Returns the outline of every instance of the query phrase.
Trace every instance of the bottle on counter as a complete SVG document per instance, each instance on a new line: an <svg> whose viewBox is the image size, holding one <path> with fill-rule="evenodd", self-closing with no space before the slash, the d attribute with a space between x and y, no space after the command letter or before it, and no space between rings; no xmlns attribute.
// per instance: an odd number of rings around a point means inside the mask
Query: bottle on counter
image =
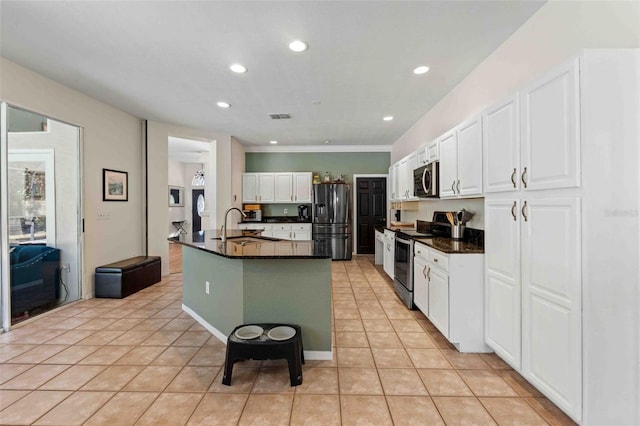
<svg viewBox="0 0 640 426"><path fill-rule="evenodd" d="M325 171L324 177L323 178L323 182L326 183L330 183L331 181L331 177L328 171Z"/></svg>

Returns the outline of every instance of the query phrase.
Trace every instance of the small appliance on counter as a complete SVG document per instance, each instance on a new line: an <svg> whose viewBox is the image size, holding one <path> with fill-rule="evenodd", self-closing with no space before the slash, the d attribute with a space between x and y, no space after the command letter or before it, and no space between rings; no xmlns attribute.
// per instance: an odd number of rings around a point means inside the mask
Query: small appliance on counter
<svg viewBox="0 0 640 426"><path fill-rule="evenodd" d="M259 204L244 204L242 212L247 216L243 218L243 222L261 222L263 218L262 215L262 211Z"/></svg>
<svg viewBox="0 0 640 426"><path fill-rule="evenodd" d="M301 221L308 221L309 219L309 206L305 205L298 205L298 220Z"/></svg>

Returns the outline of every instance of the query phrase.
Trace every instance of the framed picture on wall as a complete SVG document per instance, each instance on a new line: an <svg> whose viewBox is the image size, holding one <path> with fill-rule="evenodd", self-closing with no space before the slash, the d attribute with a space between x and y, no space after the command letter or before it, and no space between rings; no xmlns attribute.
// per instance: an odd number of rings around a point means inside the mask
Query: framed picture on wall
<svg viewBox="0 0 640 426"><path fill-rule="evenodd" d="M128 201L128 172L107 169L103 169L103 201Z"/></svg>

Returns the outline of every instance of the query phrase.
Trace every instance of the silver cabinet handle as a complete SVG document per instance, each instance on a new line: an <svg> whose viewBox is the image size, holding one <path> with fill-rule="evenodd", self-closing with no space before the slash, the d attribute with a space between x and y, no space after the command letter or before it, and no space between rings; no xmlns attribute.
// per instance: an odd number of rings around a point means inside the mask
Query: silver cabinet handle
<svg viewBox="0 0 640 426"><path fill-rule="evenodd" d="M458 180L457 183L457 191L459 195L460 193L460 180Z"/></svg>
<svg viewBox="0 0 640 426"><path fill-rule="evenodd" d="M455 185L456 181L454 180L451 187L453 193L455 194Z"/></svg>
<svg viewBox="0 0 640 426"><path fill-rule="evenodd" d="M434 258L434 262L437 263L438 261L439 260Z"/></svg>
<svg viewBox="0 0 640 426"><path fill-rule="evenodd" d="M428 266L427 275L426 273L426 277L430 282L430 270L431 270L430 266Z"/></svg>
<svg viewBox="0 0 640 426"><path fill-rule="evenodd" d="M511 213L513 217L513 220L516 221L517 219L515 211L517 203L515 200L511 209Z"/></svg>
<svg viewBox="0 0 640 426"><path fill-rule="evenodd" d="M515 167L513 170L513 173L511 175L511 180L513 184L513 187L516 188L516 179L515 181L517 171Z"/></svg>
<svg viewBox="0 0 640 426"><path fill-rule="evenodd" d="M526 214L525 210L527 206L527 201L525 201L522 207L521 211L524 218L525 222L528 221L528 218Z"/></svg>
<svg viewBox="0 0 640 426"><path fill-rule="evenodd" d="M521 179L525 189L527 188L527 182L526 178L527 172L527 167L524 167L521 177Z"/></svg>
<svg viewBox="0 0 640 426"><path fill-rule="evenodd" d="M423 277L424 275L425 279L427 278L426 271L425 273L427 266L425 265L422 272L423 272Z"/></svg>

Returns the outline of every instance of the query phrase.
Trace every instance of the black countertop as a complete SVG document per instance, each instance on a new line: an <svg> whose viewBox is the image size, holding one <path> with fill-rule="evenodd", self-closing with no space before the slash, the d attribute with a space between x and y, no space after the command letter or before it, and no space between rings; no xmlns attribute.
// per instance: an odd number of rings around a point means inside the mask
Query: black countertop
<svg viewBox="0 0 640 426"><path fill-rule="evenodd" d="M263 217L261 221L242 221L238 223L306 223L311 224L312 222L311 218L304 219L300 219L296 216L271 216L267 217Z"/></svg>
<svg viewBox="0 0 640 426"><path fill-rule="evenodd" d="M194 233L182 234L176 239L169 239L170 241L228 258L239 259L331 259L330 247L316 244L312 241L297 241L283 240L260 236L262 231L244 230L228 230L226 243L221 241L219 229Z"/></svg>
<svg viewBox="0 0 640 426"><path fill-rule="evenodd" d="M470 228L465 228L464 240L455 240L451 238L440 236L432 237L410 236L409 238L417 242L419 242L439 251L450 254L484 254L484 231ZM389 230L396 232L401 232L408 228L403 228L391 227L382 225L375 228L382 232ZM418 228L421 232L425 232L424 224L429 224L429 222L418 223Z"/></svg>

